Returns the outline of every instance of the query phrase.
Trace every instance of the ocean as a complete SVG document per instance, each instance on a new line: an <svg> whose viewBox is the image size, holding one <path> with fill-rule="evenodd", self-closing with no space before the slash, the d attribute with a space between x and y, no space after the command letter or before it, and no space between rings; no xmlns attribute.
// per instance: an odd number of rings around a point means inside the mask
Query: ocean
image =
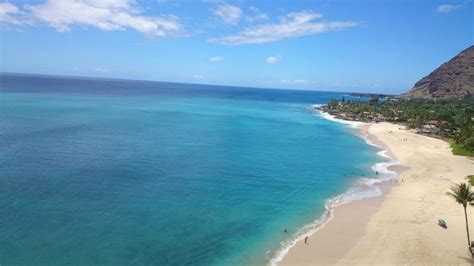
<svg viewBox="0 0 474 266"><path fill-rule="evenodd" d="M333 205L358 198L378 195L380 191L371 185L375 179L386 178L388 174L374 175L374 164L388 161L377 153L381 149L367 144L353 126L329 120L313 108L313 104L323 104L332 98L342 98L346 93L245 88L141 81L7 74L0 74L0 265L263 265L277 262L297 238L325 223Z"/></svg>

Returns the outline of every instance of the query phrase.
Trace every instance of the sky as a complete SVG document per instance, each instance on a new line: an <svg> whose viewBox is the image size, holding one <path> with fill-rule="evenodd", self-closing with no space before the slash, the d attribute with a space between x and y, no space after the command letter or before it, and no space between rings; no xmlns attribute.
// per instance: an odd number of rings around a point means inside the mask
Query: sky
<svg viewBox="0 0 474 266"><path fill-rule="evenodd" d="M384 0L358 1L352 0L274 1L168 0L66 0L0 1L0 72L8 72L115 78L286 89L396 93L407 91L420 79L464 49L474 44L474 6L472 0L450 1L408 1Z"/></svg>

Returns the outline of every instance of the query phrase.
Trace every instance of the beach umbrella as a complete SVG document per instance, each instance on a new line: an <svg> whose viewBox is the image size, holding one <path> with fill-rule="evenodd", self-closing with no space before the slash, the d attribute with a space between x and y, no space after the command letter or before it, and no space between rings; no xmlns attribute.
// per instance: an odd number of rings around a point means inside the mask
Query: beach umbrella
<svg viewBox="0 0 474 266"><path fill-rule="evenodd" d="M439 219L438 222L439 225L445 227L447 226L447 224L445 220L443 219Z"/></svg>

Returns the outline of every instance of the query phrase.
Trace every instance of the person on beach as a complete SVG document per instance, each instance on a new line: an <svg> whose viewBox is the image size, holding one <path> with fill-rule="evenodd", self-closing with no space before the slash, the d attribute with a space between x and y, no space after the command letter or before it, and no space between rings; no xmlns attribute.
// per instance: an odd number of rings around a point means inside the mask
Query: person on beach
<svg viewBox="0 0 474 266"><path fill-rule="evenodd" d="M305 239L305 244L309 244L307 243L308 237L308 236L306 236Z"/></svg>

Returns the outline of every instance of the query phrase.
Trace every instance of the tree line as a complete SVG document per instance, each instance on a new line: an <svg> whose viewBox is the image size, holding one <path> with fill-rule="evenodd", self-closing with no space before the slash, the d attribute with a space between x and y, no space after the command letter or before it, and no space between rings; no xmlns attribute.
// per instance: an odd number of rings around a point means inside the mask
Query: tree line
<svg viewBox="0 0 474 266"><path fill-rule="evenodd" d="M442 137L451 139L457 144L462 145L467 149L474 151L474 97L464 98L458 98L439 100L404 100L392 98L378 99L380 98L372 98L367 101L353 101L347 100L343 97L342 99L332 99L328 104L328 108L343 113L349 114L362 120L387 121L402 123L411 128L419 128L428 123L435 123L439 130L438 134Z"/></svg>

